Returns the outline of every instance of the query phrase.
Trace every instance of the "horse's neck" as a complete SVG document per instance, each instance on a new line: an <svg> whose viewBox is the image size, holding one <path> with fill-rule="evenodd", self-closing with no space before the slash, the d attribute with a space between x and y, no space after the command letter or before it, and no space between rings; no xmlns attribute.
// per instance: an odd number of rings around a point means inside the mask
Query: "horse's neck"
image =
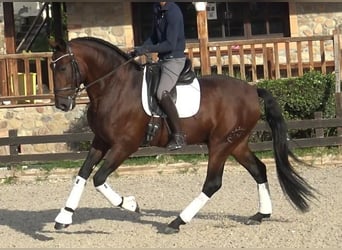
<svg viewBox="0 0 342 250"><path fill-rule="evenodd" d="M140 71L133 66L128 64L113 65L112 68L105 71L95 79L91 82L88 83L87 92L91 102L94 104L98 103L102 101L102 97L107 96L114 100L117 100L123 98L128 98L131 100L137 100L140 96L142 84L143 75L143 71ZM98 69L94 69L94 71L101 71L100 66Z"/></svg>

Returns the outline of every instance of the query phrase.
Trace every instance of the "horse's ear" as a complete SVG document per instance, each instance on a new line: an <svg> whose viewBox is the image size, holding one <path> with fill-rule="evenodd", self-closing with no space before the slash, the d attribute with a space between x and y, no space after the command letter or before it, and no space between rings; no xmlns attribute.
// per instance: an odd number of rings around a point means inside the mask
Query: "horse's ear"
<svg viewBox="0 0 342 250"><path fill-rule="evenodd" d="M50 39L49 41L49 45L55 50L60 51L66 51L66 42L62 39Z"/></svg>

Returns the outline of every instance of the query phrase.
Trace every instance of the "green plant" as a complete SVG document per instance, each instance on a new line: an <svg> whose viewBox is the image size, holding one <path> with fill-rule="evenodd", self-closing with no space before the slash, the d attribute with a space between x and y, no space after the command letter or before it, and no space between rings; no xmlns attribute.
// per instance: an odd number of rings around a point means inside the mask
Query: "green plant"
<svg viewBox="0 0 342 250"><path fill-rule="evenodd" d="M331 73L327 74L323 74L317 71L310 71L305 73L302 77L273 80L265 80L258 83L257 86L268 89L274 96L277 100L283 112L283 114L286 120L294 120L313 119L315 112L322 112L324 118L331 118L335 117L335 98L334 94L335 88L335 75ZM314 129L308 129L304 130L297 130L289 131L290 138L300 138L311 137L314 133ZM330 135L336 133L335 127L330 129L325 129L325 133ZM269 133L259 133L256 137L259 137L261 141L263 137L269 137ZM252 139L255 140L255 136Z"/></svg>
<svg viewBox="0 0 342 250"><path fill-rule="evenodd" d="M262 87L267 89L273 93L283 110L286 119L314 119L314 113L319 111L323 113L323 118L330 118L335 116L335 101L334 97L335 85L335 74L323 74L317 71L310 71L305 73L302 77L273 80L265 80L258 83L258 87Z"/></svg>

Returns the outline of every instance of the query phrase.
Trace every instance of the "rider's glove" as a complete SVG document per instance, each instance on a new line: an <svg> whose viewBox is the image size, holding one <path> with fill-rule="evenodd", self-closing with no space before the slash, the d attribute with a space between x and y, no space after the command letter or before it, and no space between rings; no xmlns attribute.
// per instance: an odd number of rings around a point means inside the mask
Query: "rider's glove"
<svg viewBox="0 0 342 250"><path fill-rule="evenodd" d="M136 47L133 52L135 56L140 56L145 54L149 52L149 51L146 47L142 46L140 47Z"/></svg>

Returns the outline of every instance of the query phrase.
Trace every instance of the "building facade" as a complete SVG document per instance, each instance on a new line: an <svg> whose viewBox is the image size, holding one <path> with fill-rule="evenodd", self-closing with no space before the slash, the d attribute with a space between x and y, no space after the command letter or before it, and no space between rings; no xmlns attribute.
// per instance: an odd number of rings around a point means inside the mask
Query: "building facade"
<svg viewBox="0 0 342 250"><path fill-rule="evenodd" d="M207 3L208 29L208 35L209 41L222 40L247 39L279 37L297 37L323 35L331 35L334 29L339 28L342 23L342 2L314 2L310 3L297 1L283 2L232 2L221 2ZM141 3L126 1L118 2L66 2L66 18L68 37L70 39L83 36L93 36L107 40L121 48L131 48L142 43L150 33L152 2ZM178 2L184 14L186 35L189 41L197 40L196 10L191 2ZM22 2L14 4L14 13L16 25L16 30L30 16L36 15L39 8L39 3ZM2 8L0 8L0 54L5 54L4 25Z"/></svg>

